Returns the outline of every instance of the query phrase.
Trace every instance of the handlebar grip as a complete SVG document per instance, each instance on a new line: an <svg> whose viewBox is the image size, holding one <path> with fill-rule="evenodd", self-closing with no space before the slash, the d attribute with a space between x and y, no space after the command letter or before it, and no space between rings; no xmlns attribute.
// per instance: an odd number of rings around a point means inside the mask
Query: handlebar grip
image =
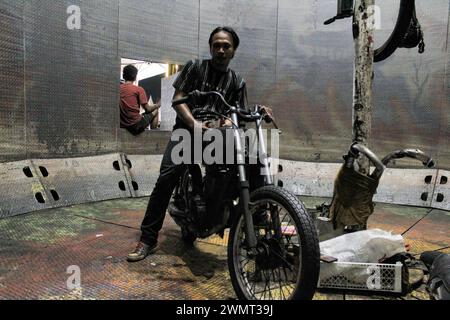
<svg viewBox="0 0 450 320"><path fill-rule="evenodd" d="M184 96L186 97L183 97L179 99L172 100L172 106L174 106L182 104L188 102L190 97L188 96Z"/></svg>

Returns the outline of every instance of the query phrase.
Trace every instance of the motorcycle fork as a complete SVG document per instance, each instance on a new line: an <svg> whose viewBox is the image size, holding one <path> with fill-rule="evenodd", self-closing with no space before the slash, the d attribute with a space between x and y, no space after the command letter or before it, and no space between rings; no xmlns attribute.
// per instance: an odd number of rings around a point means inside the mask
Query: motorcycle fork
<svg viewBox="0 0 450 320"><path fill-rule="evenodd" d="M263 166L262 171L266 179L266 184L268 185L272 185L273 183L272 174L271 176L269 165L267 150L266 146L266 142L264 139L264 137L261 124L262 120L260 119L256 121L257 132L258 134L258 142L259 148L258 152Z"/></svg>
<svg viewBox="0 0 450 320"><path fill-rule="evenodd" d="M238 126L233 128L237 163L239 179L240 197L240 203L242 211L244 218L246 238L246 242L249 249L248 253L256 254L257 239L254 231L254 227L253 220L249 207L250 201L249 182L246 177L245 166L245 158L244 149L242 145L241 138L238 125L238 119L236 113L232 113L231 116L233 122Z"/></svg>

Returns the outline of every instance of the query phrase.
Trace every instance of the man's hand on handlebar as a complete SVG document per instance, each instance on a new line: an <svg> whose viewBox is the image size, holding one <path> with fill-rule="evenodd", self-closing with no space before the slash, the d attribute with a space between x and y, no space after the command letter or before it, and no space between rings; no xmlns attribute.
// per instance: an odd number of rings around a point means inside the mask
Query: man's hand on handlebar
<svg viewBox="0 0 450 320"><path fill-rule="evenodd" d="M223 119L223 117L220 121L220 127L232 127L232 121L229 119Z"/></svg>

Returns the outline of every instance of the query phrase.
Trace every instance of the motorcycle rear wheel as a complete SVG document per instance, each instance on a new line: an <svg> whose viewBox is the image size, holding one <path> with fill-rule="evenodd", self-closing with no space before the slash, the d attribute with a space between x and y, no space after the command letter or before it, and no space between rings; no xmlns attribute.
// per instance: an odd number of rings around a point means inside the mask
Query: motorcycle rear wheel
<svg viewBox="0 0 450 320"><path fill-rule="evenodd" d="M312 299L317 286L320 268L320 251L317 233L313 220L309 215L301 201L294 195L286 190L276 186L266 186L256 190L251 194L252 212L258 244L260 254L249 258L245 240L244 215L237 216L231 228L228 243L228 265L232 284L238 298L244 300L305 300Z"/></svg>

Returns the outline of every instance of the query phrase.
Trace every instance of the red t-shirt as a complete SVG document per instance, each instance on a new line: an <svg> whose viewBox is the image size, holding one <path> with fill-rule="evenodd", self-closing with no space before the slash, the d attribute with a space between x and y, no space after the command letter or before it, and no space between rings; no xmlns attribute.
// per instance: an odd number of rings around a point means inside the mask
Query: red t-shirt
<svg viewBox="0 0 450 320"><path fill-rule="evenodd" d="M140 105L144 105L148 103L148 99L146 95L145 90L141 87L131 84L123 83L125 84L120 84L120 125L122 128L130 126L138 122L143 118L140 114Z"/></svg>

